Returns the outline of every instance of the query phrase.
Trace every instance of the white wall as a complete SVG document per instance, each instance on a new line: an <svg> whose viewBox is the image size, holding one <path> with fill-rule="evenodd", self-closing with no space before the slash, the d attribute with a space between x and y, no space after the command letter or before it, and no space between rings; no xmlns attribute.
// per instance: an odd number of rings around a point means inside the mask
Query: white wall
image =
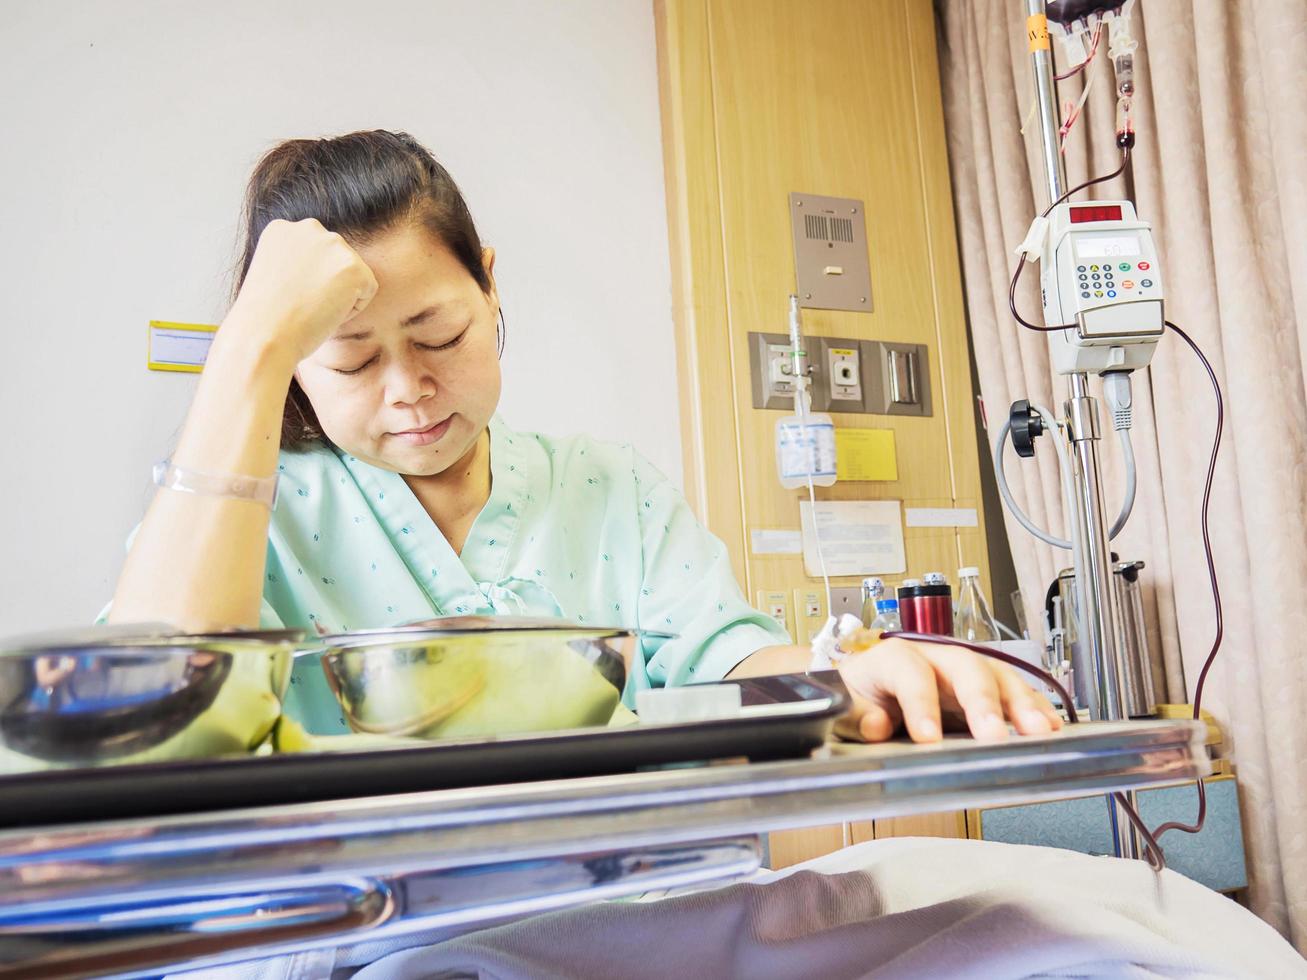
<svg viewBox="0 0 1307 980"><path fill-rule="evenodd" d="M5 285L0 290L0 417L5 438L0 500L0 634L88 621L112 592L126 535L147 502L149 464L167 454L193 390L194 378L145 370L146 321L153 319L217 323L225 307L242 185L255 159L276 140L380 127L408 130L430 146L463 187L484 239L498 249L497 273L509 328L502 413L516 427L631 441L679 484L681 469L652 13L650 0L372 0L230 0L207 4L149 0L5 3L5 56L0 61L0 268Z"/></svg>

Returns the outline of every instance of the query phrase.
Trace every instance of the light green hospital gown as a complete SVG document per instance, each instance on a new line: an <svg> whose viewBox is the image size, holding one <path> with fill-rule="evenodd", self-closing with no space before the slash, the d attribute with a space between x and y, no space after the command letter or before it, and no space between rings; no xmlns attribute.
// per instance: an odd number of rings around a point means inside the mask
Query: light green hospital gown
<svg viewBox="0 0 1307 980"><path fill-rule="evenodd" d="M736 583L724 545L698 523L679 491L631 448L580 437L558 438L513 432L498 417L490 423L492 495L470 530L461 555L455 553L399 474L377 468L325 446L281 454L278 504L272 514L264 582L263 626L299 627L318 634L393 625L420 619L467 614L552 616L583 624L629 627L675 634L674 640L643 636L623 699L632 707L637 689L720 679L748 655L765 646L791 642L776 621L748 606ZM346 730L315 657L298 660L286 711L320 735Z"/></svg>

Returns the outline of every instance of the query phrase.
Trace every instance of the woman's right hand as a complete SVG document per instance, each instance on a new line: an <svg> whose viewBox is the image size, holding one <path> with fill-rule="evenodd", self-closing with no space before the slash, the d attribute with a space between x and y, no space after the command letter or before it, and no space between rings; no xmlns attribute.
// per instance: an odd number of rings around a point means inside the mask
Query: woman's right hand
<svg viewBox="0 0 1307 980"><path fill-rule="evenodd" d="M343 237L324 228L315 218L292 222L278 219L269 223L261 233L254 256L229 317L288 357L291 368L312 354L334 331L365 308L377 291L378 283L371 269Z"/></svg>

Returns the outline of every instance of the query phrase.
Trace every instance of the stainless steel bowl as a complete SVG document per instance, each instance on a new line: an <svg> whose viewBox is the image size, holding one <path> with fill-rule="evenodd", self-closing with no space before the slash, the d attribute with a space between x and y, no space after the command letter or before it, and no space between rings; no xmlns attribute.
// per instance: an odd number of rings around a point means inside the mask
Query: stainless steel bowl
<svg viewBox="0 0 1307 980"><path fill-rule="evenodd" d="M280 715L294 650L304 636L302 630L238 631L208 634L182 634L161 625L142 627L106 627L0 641L0 774L69 767L88 767L245 753L260 745Z"/></svg>
<svg viewBox="0 0 1307 980"><path fill-rule="evenodd" d="M637 635L631 630L584 627L560 621L506 617L458 617L426 621L386 630L368 630L323 637L322 667L350 727L361 733L414 736L428 739L501 735L607 725L614 716L626 681L626 662Z"/></svg>

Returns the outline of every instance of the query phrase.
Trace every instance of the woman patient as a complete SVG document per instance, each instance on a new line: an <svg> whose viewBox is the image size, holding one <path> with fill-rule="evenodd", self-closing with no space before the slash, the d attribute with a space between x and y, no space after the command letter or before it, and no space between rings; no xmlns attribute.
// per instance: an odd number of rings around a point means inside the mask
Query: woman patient
<svg viewBox="0 0 1307 980"><path fill-rule="evenodd" d="M581 437L558 439L516 431L498 417L502 328L493 249L483 246L457 185L426 149L406 134L377 131L282 143L260 161L249 183L237 298L217 333L172 464L170 481L200 492L158 491L136 536L113 598L111 622L162 621L195 628L281 625L328 633L458 614L527 614L658 631L675 639L642 636L630 671L627 704L639 688L804 670L810 659L771 619L746 605L722 545L699 524L678 491L634 450ZM1050 704L1007 668L961 649L889 641L839 667L856 703L844 727L867 740L887 739L903 726L919 742L940 739L943 724L963 723L979 738L1049 732L1061 724ZM292 692L292 709L321 734L340 729L339 713L319 671L304 670ZM278 505L222 494L235 478L250 486L278 476Z"/></svg>

